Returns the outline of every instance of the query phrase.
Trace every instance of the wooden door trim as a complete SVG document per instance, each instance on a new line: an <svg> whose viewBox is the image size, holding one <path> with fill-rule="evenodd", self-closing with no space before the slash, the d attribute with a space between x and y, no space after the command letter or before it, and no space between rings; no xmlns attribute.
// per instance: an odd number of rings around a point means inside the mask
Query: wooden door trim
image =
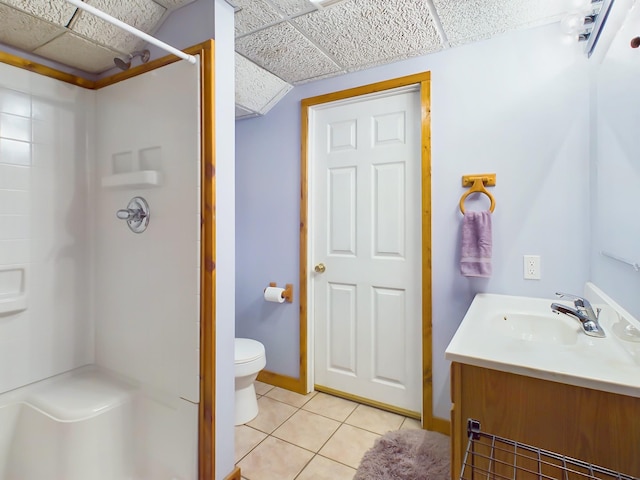
<svg viewBox="0 0 640 480"><path fill-rule="evenodd" d="M432 356L432 277L431 254L431 127L430 104L430 71L416 74L358 87L304 99L301 102L301 178L300 237L300 278L299 282L300 308L300 371L299 386L306 390L308 378L308 320L307 303L309 286L308 269L308 226L309 218L308 179L309 112L310 108L317 105L416 84L420 85L421 111L421 153L422 173L421 178L422 216L422 328L423 428L449 434L450 425L448 420L433 417Z"/></svg>
<svg viewBox="0 0 640 480"><path fill-rule="evenodd" d="M200 394L198 432L198 479L203 480L213 479L215 474L215 371L216 367L215 344L216 340L215 331L216 266L215 191L215 116L214 101L215 97L214 66L214 40L209 40L183 50L188 54L200 56L201 142L201 244L200 265L201 269L200 302ZM96 81L85 79L0 51L0 62L94 91L182 60L171 54L150 62Z"/></svg>

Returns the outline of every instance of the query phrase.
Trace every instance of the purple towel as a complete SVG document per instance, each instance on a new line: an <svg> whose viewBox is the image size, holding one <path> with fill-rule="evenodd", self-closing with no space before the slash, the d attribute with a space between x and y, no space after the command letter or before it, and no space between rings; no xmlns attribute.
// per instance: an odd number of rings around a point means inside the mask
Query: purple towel
<svg viewBox="0 0 640 480"><path fill-rule="evenodd" d="M462 238L460 268L462 275L469 277L490 277L492 273L491 257L492 255L492 240L491 211L468 211L464 214L462 226Z"/></svg>

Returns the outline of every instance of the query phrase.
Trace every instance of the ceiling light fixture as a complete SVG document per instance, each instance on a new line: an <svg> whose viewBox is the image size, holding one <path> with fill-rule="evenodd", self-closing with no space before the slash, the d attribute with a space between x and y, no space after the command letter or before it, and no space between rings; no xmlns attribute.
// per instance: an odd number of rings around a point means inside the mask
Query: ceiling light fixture
<svg viewBox="0 0 640 480"><path fill-rule="evenodd" d="M614 0L591 0L585 7L570 12L560 21L562 32L581 42L586 42L585 48L585 52L589 58L593 52Z"/></svg>
<svg viewBox="0 0 640 480"><path fill-rule="evenodd" d="M612 7L614 0L603 0L599 2L597 13L594 12L593 24L585 50L588 57L590 57L595 48L601 32L605 24Z"/></svg>

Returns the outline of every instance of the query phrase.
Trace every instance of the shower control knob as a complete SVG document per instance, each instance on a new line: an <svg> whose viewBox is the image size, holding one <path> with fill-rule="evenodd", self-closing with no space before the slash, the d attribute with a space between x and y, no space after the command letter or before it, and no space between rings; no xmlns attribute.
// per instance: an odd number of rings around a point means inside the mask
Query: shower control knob
<svg viewBox="0 0 640 480"><path fill-rule="evenodd" d="M128 204L126 209L121 209L116 212L117 218L126 221L131 231L135 233L142 233L147 227L149 223L150 211L148 204L144 198L140 197L134 197Z"/></svg>
<svg viewBox="0 0 640 480"><path fill-rule="evenodd" d="M314 267L314 271L317 273L324 273L326 269L326 267L323 263L319 263Z"/></svg>
<svg viewBox="0 0 640 480"><path fill-rule="evenodd" d="M133 216L133 212L127 209L120 209L122 210L118 210L116 214L118 219L127 220L131 217Z"/></svg>

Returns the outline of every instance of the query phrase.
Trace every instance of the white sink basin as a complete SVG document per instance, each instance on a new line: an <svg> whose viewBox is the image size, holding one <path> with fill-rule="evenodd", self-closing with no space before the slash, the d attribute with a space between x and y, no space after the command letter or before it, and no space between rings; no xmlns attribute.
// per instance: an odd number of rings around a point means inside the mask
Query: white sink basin
<svg viewBox="0 0 640 480"><path fill-rule="evenodd" d="M598 292L599 297L593 296L593 308L602 307L600 322L607 336L603 338L590 337L585 334L577 320L566 315L553 313L550 307L552 302L558 302L557 298L540 298L485 294L476 295L463 320L446 350L445 358L451 361L616 393L640 397L640 348L635 356L629 348L623 348L622 343L637 347L640 343L619 340L615 333L614 323L620 321L619 310L599 300L604 294L589 283L589 292Z"/></svg>
<svg viewBox="0 0 640 480"><path fill-rule="evenodd" d="M539 313L506 311L505 313L496 315L490 320L490 325L498 334L503 335L516 339L534 342L559 344L560 345L573 345L577 343L578 335L582 332L576 319L573 325L560 316L552 313L546 314Z"/></svg>

